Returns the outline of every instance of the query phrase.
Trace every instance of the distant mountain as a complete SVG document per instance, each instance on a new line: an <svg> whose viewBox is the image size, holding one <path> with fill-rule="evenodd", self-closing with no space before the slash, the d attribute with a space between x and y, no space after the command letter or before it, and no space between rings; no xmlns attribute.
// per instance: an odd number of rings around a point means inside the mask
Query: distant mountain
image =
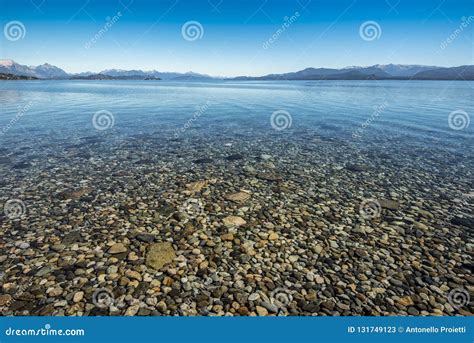
<svg viewBox="0 0 474 343"><path fill-rule="evenodd" d="M440 68L435 66L413 65L390 64L384 65L377 64L373 66L382 70L392 76L397 77L411 77L415 75L420 72Z"/></svg>
<svg viewBox="0 0 474 343"><path fill-rule="evenodd" d="M417 80L474 80L474 66L470 65L446 68L434 66L414 65L388 64L384 65L378 64L371 66L352 66L340 69L330 68L306 68L299 71L280 74L272 74L261 76L242 76L231 78L213 77L208 75L191 72L185 73L136 70L107 69L98 73L88 72L69 74L59 68L47 63L37 66L28 66L19 64L10 59L2 59L0 63L0 73L4 74L43 79L105 80L157 80L180 81L207 81L219 79L230 80L344 80Z"/></svg>
<svg viewBox="0 0 474 343"><path fill-rule="evenodd" d="M32 66L22 65L10 59L4 59L0 61L0 73L22 76L28 76L41 79L62 79L103 80L113 79L130 80L177 80L184 81L207 80L213 80L212 76L190 72L186 73L168 72L161 72L154 70L150 71L110 69L102 71L98 73L90 72L85 72L73 74L69 74L59 68L47 63L37 66Z"/></svg>
<svg viewBox="0 0 474 343"><path fill-rule="evenodd" d="M18 75L10 74L0 73L0 80L37 80L37 77Z"/></svg>
<svg viewBox="0 0 474 343"><path fill-rule="evenodd" d="M436 69L423 71L416 74L413 78L420 79L424 79L431 80L429 79L446 80L474 80L474 65L465 65L463 66L447 68L438 68Z"/></svg>
<svg viewBox="0 0 474 343"><path fill-rule="evenodd" d="M28 76L44 79L62 79L69 78L69 75L63 70L47 63L37 66L28 66L19 64L12 60L8 59L3 59L5 60L0 60L0 73L13 74L13 75Z"/></svg>
<svg viewBox="0 0 474 343"><path fill-rule="evenodd" d="M71 80L162 80L159 78L153 77L149 77L145 75L135 75L113 76L100 73L98 74L85 74L79 75L77 74L70 77Z"/></svg>
<svg viewBox="0 0 474 343"><path fill-rule="evenodd" d="M376 80L403 79L426 80L474 80L473 71L474 66L465 66L445 68L431 66L409 65L401 65L389 64L387 65L377 65L365 67L352 66L341 69L321 68L308 68L295 72L279 74L272 74L258 77L238 76L229 80Z"/></svg>
<svg viewBox="0 0 474 343"><path fill-rule="evenodd" d="M102 74L98 73L100 74L79 75L74 75L69 78L72 80L112 80L116 79L112 76Z"/></svg>
<svg viewBox="0 0 474 343"><path fill-rule="evenodd" d="M135 70L108 69L100 72L100 74L124 78L142 76L144 80L146 78L151 79L174 80L190 81L201 80L209 80L214 79L208 75L195 73L191 72L186 73L168 72L161 72L154 70L149 71Z"/></svg>

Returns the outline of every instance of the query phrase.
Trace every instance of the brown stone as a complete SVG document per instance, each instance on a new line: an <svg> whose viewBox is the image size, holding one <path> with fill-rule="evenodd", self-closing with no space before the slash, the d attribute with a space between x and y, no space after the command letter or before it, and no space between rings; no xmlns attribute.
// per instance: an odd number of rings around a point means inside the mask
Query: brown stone
<svg viewBox="0 0 474 343"><path fill-rule="evenodd" d="M174 249L171 243L167 242L163 242L159 243L155 243L149 246L146 258L146 265L156 270L160 270L162 268L167 264L172 262L176 257Z"/></svg>

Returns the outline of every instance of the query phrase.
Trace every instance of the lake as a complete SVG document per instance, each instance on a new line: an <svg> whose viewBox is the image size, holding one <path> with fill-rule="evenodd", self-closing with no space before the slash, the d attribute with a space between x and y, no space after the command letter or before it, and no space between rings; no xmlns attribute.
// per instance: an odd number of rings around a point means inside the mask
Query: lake
<svg viewBox="0 0 474 343"><path fill-rule="evenodd" d="M139 315L246 315L252 311L302 315L423 315L459 313L445 303L448 295L431 289L470 282L473 217L474 124L469 122L474 112L474 82L449 81L405 81L179 82L157 81L6 81L0 83L0 192L2 240L2 267L9 281L36 290L36 295L7 309L5 314L54 315L116 315L139 310L129 302L130 295L142 302ZM70 299L79 291L97 306L53 306L56 300ZM417 302L416 309L405 297L409 294ZM118 279L117 270L128 277Z"/></svg>

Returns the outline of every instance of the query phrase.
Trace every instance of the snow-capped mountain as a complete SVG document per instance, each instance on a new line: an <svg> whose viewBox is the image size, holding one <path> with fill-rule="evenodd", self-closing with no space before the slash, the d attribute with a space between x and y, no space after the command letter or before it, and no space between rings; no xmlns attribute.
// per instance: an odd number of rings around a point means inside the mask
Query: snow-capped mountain
<svg viewBox="0 0 474 343"><path fill-rule="evenodd" d="M440 68L436 66L416 65L389 64L385 65L378 64L373 66L374 67L380 69L389 74L395 77L410 77L416 75L417 73Z"/></svg>
<svg viewBox="0 0 474 343"><path fill-rule="evenodd" d="M377 65L362 67L364 66L349 66L344 68L344 70L357 70L362 72L366 72L371 70L375 70L382 71L388 75L394 77L411 77L415 75L420 72L440 68L436 66L416 65L392 64L375 64Z"/></svg>
<svg viewBox="0 0 474 343"><path fill-rule="evenodd" d="M69 74L68 74L63 70L50 64L46 63L42 65L36 66L28 66L19 64L14 61L10 59L4 59L0 61L0 73L13 74L13 75L30 76L46 79L54 79L69 78Z"/></svg>

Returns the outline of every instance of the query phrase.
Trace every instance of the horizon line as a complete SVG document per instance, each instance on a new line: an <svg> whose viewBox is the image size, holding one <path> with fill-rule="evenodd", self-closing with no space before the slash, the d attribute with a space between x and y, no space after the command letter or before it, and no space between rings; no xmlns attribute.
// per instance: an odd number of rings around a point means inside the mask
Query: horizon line
<svg viewBox="0 0 474 343"><path fill-rule="evenodd" d="M291 71L278 72L260 75L253 75L243 74L235 76L212 75L210 74L190 70L185 72L179 71L162 71L155 69L139 69L133 68L129 69L115 68L107 68L96 72L88 70L79 72L69 72L63 68L48 62L36 65L32 65L22 64L11 58L1 58L0 61L11 61L18 64L29 67L37 67L43 65L50 65L60 69L70 75L83 74L81 73L100 74L105 71L115 70L118 71L140 71L145 73L149 72L170 73L187 74L191 73L208 76L214 78L248 77L261 77L270 75L291 73L305 70L310 68L317 69L333 69L337 70L355 68L366 68L368 67L392 65L399 66L419 66L426 67L447 68L451 68L474 65L474 64L466 64L446 66L422 64L400 63L391 63L383 64L379 63L371 65L350 65L342 67L309 66L299 70Z"/></svg>

